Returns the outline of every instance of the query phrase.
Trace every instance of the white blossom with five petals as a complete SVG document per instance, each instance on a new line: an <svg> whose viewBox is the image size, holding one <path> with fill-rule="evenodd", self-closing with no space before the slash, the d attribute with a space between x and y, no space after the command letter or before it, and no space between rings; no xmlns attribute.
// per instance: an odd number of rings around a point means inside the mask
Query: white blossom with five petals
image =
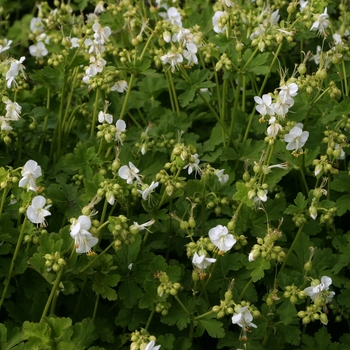
<svg viewBox="0 0 350 350"><path fill-rule="evenodd" d="M45 217L51 215L51 214L47 209L52 206L50 205L45 206L46 202L46 199L42 196L40 195L33 198L32 203L27 209L26 213L28 218L32 223L45 227L47 226L45 220L46 222Z"/></svg>
<svg viewBox="0 0 350 350"><path fill-rule="evenodd" d="M228 233L228 228L221 225L217 225L217 226L209 230L209 237L211 241L221 252L225 252L231 249L236 242L236 240L233 236L233 235Z"/></svg>
<svg viewBox="0 0 350 350"><path fill-rule="evenodd" d="M20 181L19 182L19 187L25 187L28 183L28 190L36 191L38 187L37 186L35 180L42 175L41 167L40 167L36 161L32 160L28 160L24 166L22 172L22 177Z"/></svg>
<svg viewBox="0 0 350 350"><path fill-rule="evenodd" d="M91 221L88 216L82 215L74 222L70 229L70 233L71 237L75 240L75 247L77 253L87 253L91 252L91 248L98 243L98 238L92 236L89 230L91 226Z"/></svg>

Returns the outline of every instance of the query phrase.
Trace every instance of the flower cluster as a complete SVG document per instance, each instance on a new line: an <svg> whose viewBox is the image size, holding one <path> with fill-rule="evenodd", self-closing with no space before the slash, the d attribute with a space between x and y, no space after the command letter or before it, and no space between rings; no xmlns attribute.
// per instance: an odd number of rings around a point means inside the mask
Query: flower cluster
<svg viewBox="0 0 350 350"><path fill-rule="evenodd" d="M88 231L91 227L91 221L89 217L84 215L80 215L77 220L74 220L72 225L70 229L70 236L74 239L75 243L76 253L84 253L91 254L91 250L98 242L98 238L92 236L92 234Z"/></svg>

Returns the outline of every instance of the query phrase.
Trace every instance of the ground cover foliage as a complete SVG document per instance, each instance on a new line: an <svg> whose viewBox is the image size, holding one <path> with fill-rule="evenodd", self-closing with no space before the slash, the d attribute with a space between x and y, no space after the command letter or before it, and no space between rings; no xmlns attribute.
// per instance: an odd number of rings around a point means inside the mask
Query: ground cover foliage
<svg viewBox="0 0 350 350"><path fill-rule="evenodd" d="M59 2L1 1L0 70L1 88L0 209L0 349L235 349L350 349L349 323L350 293L349 271L350 253L349 211L350 196L348 160L350 43L348 1L174 1L98 1L77 0L66 3Z"/></svg>

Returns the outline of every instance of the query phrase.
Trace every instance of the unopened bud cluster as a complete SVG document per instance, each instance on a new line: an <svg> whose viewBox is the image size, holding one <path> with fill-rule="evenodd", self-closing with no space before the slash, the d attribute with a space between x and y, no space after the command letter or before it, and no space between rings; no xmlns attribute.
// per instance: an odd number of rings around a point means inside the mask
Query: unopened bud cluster
<svg viewBox="0 0 350 350"><path fill-rule="evenodd" d="M278 229L273 230L269 227L268 232L264 238L258 238L257 241L259 243L254 245L249 255L249 261L253 261L259 258L260 256L267 261L271 260L275 260L279 263L282 263L284 260L286 255L281 246L275 246L275 241L280 238L281 238L282 234Z"/></svg>
<svg viewBox="0 0 350 350"><path fill-rule="evenodd" d="M115 202L117 200L122 203L126 201L123 187L119 185L116 181L107 180L103 180L99 185L100 188L98 189L97 194L100 198L105 197L110 205L113 205Z"/></svg>
<svg viewBox="0 0 350 350"><path fill-rule="evenodd" d="M302 319L302 323L305 325L316 320L319 320L322 324L326 325L328 324L328 320L327 313L323 312L323 308L322 305L319 305L314 303L307 307L305 311L299 311L297 315L299 317Z"/></svg>
<svg viewBox="0 0 350 350"><path fill-rule="evenodd" d="M203 255L208 256L208 251L213 251L215 248L214 244L211 242L209 237L200 237L197 242L189 242L186 246L186 250L187 256L191 258L196 252L199 256Z"/></svg>
<svg viewBox="0 0 350 350"><path fill-rule="evenodd" d="M166 316L168 313L168 311L171 307L171 303L165 301L161 301L157 303L155 307L155 311L162 314L162 316Z"/></svg>
<svg viewBox="0 0 350 350"><path fill-rule="evenodd" d="M217 315L216 317L219 319L225 316L226 315L233 315L235 306L235 304L233 300L233 294L231 290L225 291L225 295L224 300L220 300L220 305L216 305L212 307L212 311L216 313Z"/></svg>
<svg viewBox="0 0 350 350"><path fill-rule="evenodd" d="M292 304L296 304L299 300L302 300L306 298L307 296L306 292L303 290L301 290L293 284L293 285L285 287L285 291L283 295L285 298L289 299Z"/></svg>
<svg viewBox="0 0 350 350"><path fill-rule="evenodd" d="M36 245L39 245L40 235L46 234L49 232L45 229L39 228L35 228L33 227L32 231L28 234L24 236L24 242L27 243L32 243Z"/></svg>
<svg viewBox="0 0 350 350"><path fill-rule="evenodd" d="M137 330L131 333L131 337L130 339L131 341L130 350L144 350L149 342L153 340L156 341L156 337L150 335L145 329L141 329L140 331Z"/></svg>
<svg viewBox="0 0 350 350"><path fill-rule="evenodd" d="M129 245L134 243L135 241L135 234L137 234L138 233L130 229L130 228L128 224L128 220L124 215L120 215L117 217L109 217L109 223L108 228L111 233L112 233L114 241L114 249L117 250L121 249L122 245L124 244Z"/></svg>
<svg viewBox="0 0 350 350"><path fill-rule="evenodd" d="M179 293L178 292L182 290L183 288L180 283L176 282L174 283L170 281L168 276L167 276L166 272L160 271L158 271L155 275L154 277L159 279L160 283L160 284L157 289L157 293L159 297L162 297L164 294L166 297L170 295L175 296Z"/></svg>
<svg viewBox="0 0 350 350"><path fill-rule="evenodd" d="M196 153L197 151L195 147L191 145L186 146L182 143L177 143L174 147L174 148L171 155L171 163L165 166L167 167L165 168L169 168L172 173L176 173L178 169L182 169L185 166L190 163L194 163L194 159L193 157Z"/></svg>
<svg viewBox="0 0 350 350"><path fill-rule="evenodd" d="M165 185L165 189L169 197L170 196L174 193L174 191L181 189L185 186L185 182L182 181L178 179L175 179L175 175L169 175L166 170L162 169L156 175L156 180L160 183ZM165 166L166 169L172 167L171 163L166 163Z"/></svg>
<svg viewBox="0 0 350 350"><path fill-rule="evenodd" d="M66 261L62 258L61 257L59 252L55 252L54 254L46 254L44 257L46 261L45 262L45 266L46 266L48 271L52 270L51 269L56 272L60 271L62 267L66 265Z"/></svg>

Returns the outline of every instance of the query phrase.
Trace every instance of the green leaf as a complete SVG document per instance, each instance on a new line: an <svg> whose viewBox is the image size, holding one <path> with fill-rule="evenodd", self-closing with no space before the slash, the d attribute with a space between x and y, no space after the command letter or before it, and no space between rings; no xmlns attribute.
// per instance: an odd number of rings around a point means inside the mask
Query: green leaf
<svg viewBox="0 0 350 350"><path fill-rule="evenodd" d="M225 335L225 331L223 328L223 323L218 320L206 318L202 318L197 321L199 325L200 325L205 328L205 329L208 333L210 337L215 338L223 338Z"/></svg>
<svg viewBox="0 0 350 350"><path fill-rule="evenodd" d="M292 345L297 346L300 344L301 336L301 331L295 326L290 325L283 323L285 324L278 324L277 327L277 331L283 333L286 341L287 342Z"/></svg>
<svg viewBox="0 0 350 350"><path fill-rule="evenodd" d="M331 188L336 191L339 192L345 192L350 193L350 177L347 172L341 172L335 177L331 183Z"/></svg>
<svg viewBox="0 0 350 350"><path fill-rule="evenodd" d="M93 341L98 338L98 336L95 331L95 328L94 323L91 318L87 318L82 320L82 322L76 323L73 327L73 333L70 340L71 343L74 344L76 349L84 349L91 345L92 345Z"/></svg>
<svg viewBox="0 0 350 350"><path fill-rule="evenodd" d="M104 275L106 274L100 273L95 273L94 276L94 282L92 286L92 288L97 294L101 294L102 298L112 301L117 299L117 294L115 290L110 287L114 287L119 283L120 279L120 275L114 274Z"/></svg>
<svg viewBox="0 0 350 350"><path fill-rule="evenodd" d="M188 86L187 90L178 96L178 99L180 103L181 107L186 107L194 98L196 93L196 89L188 84Z"/></svg>
<svg viewBox="0 0 350 350"><path fill-rule="evenodd" d="M264 270L266 270L270 269L271 265L269 261L267 261L262 258L255 261L249 262L248 266L247 264L247 269L251 270L252 268L253 270L250 274L253 280L253 282L255 282L261 279L265 276Z"/></svg>
<svg viewBox="0 0 350 350"><path fill-rule="evenodd" d="M181 308L180 308L176 305L171 308L166 316L162 316L161 318L161 322L170 326L176 325L177 326L179 330L181 330L185 329L190 322L190 318L188 314Z"/></svg>
<svg viewBox="0 0 350 350"><path fill-rule="evenodd" d="M170 333L159 336L157 339L157 343L161 344L161 349L170 350L175 349L176 347L174 348L175 336L172 334L168 334ZM178 349L180 349L179 347Z"/></svg>
<svg viewBox="0 0 350 350"><path fill-rule="evenodd" d="M259 54L251 61L246 69L247 69L247 71L251 72L257 75L265 75L269 73L270 71L269 66L264 64L269 63L269 62L271 54L269 52L266 52ZM243 56L243 60L248 61L249 57L248 59L249 53L247 49Z"/></svg>
<svg viewBox="0 0 350 350"><path fill-rule="evenodd" d="M331 343L331 335L327 332L327 328L326 327L322 327L319 331L315 333L312 337L306 334L302 335L302 341L304 345L300 348L303 350L328 350Z"/></svg>
<svg viewBox="0 0 350 350"><path fill-rule="evenodd" d="M277 312L280 316L281 321L284 325L288 325L293 324L296 319L295 316L297 315L297 311L295 305L291 303L288 298L288 300L283 301L282 304L278 305Z"/></svg>
<svg viewBox="0 0 350 350"><path fill-rule="evenodd" d="M338 216L342 216L343 215L349 210L350 210L350 194L347 194L340 197L336 200L337 214Z"/></svg>

